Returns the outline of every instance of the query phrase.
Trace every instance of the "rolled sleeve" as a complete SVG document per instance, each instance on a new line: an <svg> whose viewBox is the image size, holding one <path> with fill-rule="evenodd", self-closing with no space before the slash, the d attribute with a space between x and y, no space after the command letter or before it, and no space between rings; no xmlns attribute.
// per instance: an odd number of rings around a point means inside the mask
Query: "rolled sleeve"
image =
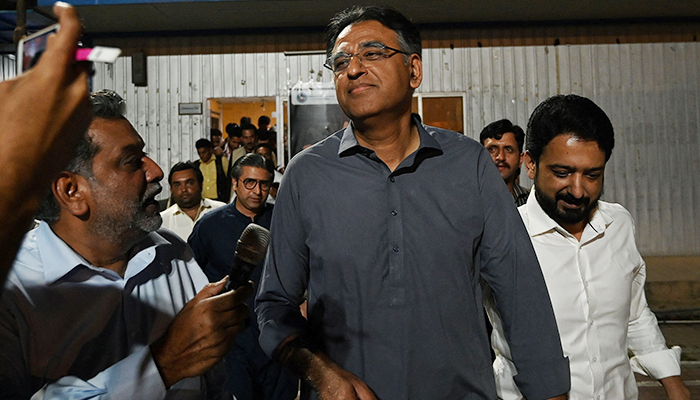
<svg viewBox="0 0 700 400"><path fill-rule="evenodd" d="M681 347L675 346L670 349L663 350L643 355L639 355L632 357L630 361L633 371L650 377L658 380L672 376L679 376L681 371L680 363L681 353Z"/></svg>
<svg viewBox="0 0 700 400"><path fill-rule="evenodd" d="M667 348L665 339L658 326L657 319L653 312L649 309L644 292L644 287L646 275L646 268L641 256L636 254L639 264L638 271L634 279L632 287L632 295L630 311L630 318L627 335L629 348L635 356L630 361L633 371L646 375L658 380L671 376L680 376L680 362L681 348L677 346L671 349Z"/></svg>

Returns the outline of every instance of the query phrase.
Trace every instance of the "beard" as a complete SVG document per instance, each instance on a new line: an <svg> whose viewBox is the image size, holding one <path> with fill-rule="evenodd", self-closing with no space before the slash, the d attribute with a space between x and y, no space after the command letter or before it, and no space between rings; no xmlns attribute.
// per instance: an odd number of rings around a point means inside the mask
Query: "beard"
<svg viewBox="0 0 700 400"><path fill-rule="evenodd" d="M115 195L107 186L99 184L91 185L96 204L95 216L92 231L98 236L121 242L135 242L161 227L162 220L155 196L163 190L159 183L148 184L145 193L136 201L128 201L121 196ZM146 209L155 204L155 212L150 212Z"/></svg>
<svg viewBox="0 0 700 400"><path fill-rule="evenodd" d="M595 208L597 207L600 196L592 200L588 197L576 198L568 192L558 192L553 199L541 191L536 183L534 187L536 198L541 207L547 215L560 225L571 225L576 224L588 219ZM566 208L560 209L557 204L559 200L579 206L584 205L580 208L570 209Z"/></svg>

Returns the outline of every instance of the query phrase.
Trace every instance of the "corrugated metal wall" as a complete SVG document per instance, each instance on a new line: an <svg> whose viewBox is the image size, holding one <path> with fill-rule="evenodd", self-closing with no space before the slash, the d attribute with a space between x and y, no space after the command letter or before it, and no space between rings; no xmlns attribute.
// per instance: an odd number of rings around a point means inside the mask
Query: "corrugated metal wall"
<svg viewBox="0 0 700 400"><path fill-rule="evenodd" d="M522 125L526 124L528 116L537 104L551 95L562 93L575 93L591 98L608 113L616 130L616 147L607 168L604 199L620 203L628 208L637 221L638 243L642 252L649 255L700 255L700 206L700 178L696 172L700 166L700 152L698 146L698 130L700 123L700 43L656 43L650 44L513 47L487 48L429 49L424 54L426 72L421 92L467 91L467 135L475 138L485 124L501 118L508 118Z"/></svg>
<svg viewBox="0 0 700 400"><path fill-rule="evenodd" d="M3 55L0 58L0 81L7 80L16 75L16 61L14 57L15 56Z"/></svg>
<svg viewBox="0 0 700 400"><path fill-rule="evenodd" d="M424 50L424 81L419 91L423 93L467 93L467 135L475 138L485 124L501 118L508 118L524 126L529 114L539 102L556 93L575 93L590 97L604 109L612 119L617 135L616 147L607 168L604 199L625 205L637 220L637 236L640 249L644 255L700 255L700 209L700 153L698 149L698 130L700 126L700 43L630 44L461 48L433 48ZM175 162L196 158L194 143L198 138L206 136L203 116L178 116L178 102L203 102L212 97L284 96L288 88L299 80L330 80L330 75L322 67L323 55L304 55L286 56L282 53L250 53L246 54L164 56L148 57L148 87L138 88L131 84L131 60L127 57L120 58L114 66L99 66L94 80L93 89L108 88L116 90L127 100L129 117L146 141L148 151L165 170Z"/></svg>

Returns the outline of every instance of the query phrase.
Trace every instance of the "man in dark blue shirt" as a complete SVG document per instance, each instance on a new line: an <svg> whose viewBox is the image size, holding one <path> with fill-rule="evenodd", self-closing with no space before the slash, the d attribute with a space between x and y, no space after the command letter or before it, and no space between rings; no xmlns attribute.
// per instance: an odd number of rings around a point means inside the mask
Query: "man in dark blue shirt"
<svg viewBox="0 0 700 400"><path fill-rule="evenodd" d="M273 210L273 206L266 203L273 177L274 169L272 162L257 154L248 154L238 160L231 171L233 188L237 198L230 204L204 215L195 226L188 242L194 252L196 261L200 265L211 282L217 282L229 273L233 262L238 239L248 224L255 223L269 229ZM227 371L227 389L233 393L238 400L293 400L297 393L298 380L293 374L271 359L263 352L258 343L259 331L255 322L255 316L252 312L250 324L236 339L236 344L224 359ZM257 266L250 279L257 284L260 279L262 266ZM253 308L252 298L248 304Z"/></svg>
<svg viewBox="0 0 700 400"><path fill-rule="evenodd" d="M417 28L395 10L378 7L352 8L336 16L329 27L327 67L333 71L337 98L351 125L292 158L280 188L271 229L272 237L257 301L261 348L297 371L322 399L474 399L493 400L496 393L479 283L482 278L492 287L508 335L517 351L518 384L529 400L552 398L566 393L570 388L568 362L563 356L549 296L532 245L511 197L488 152L479 143L455 132L424 126L411 113L413 92L422 81L421 40ZM299 306L308 288L308 322L300 315ZM305 387L302 398L310 397Z"/></svg>

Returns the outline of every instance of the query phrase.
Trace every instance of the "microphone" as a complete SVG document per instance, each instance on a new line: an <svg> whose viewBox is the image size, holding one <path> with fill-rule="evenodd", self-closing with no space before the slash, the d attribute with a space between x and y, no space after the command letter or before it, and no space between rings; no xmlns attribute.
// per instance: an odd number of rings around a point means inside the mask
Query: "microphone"
<svg viewBox="0 0 700 400"><path fill-rule="evenodd" d="M270 239L270 232L263 227L254 223L250 223L243 231L237 243L232 267L229 275L229 279L225 286L224 291L234 290L248 282L253 271L264 259Z"/></svg>

